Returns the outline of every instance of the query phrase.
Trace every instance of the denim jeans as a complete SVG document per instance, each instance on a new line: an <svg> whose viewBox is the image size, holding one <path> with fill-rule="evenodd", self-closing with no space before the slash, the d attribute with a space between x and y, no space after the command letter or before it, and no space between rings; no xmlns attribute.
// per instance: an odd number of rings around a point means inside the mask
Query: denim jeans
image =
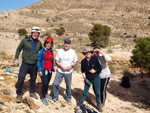
<svg viewBox="0 0 150 113"><path fill-rule="evenodd" d="M66 85L66 100L71 100L71 87L72 73L68 74L63 74L57 71L56 74L53 84L53 94L54 98L53 96L54 99L58 99L59 93L59 86L61 83L63 79L63 77L64 77Z"/></svg>
<svg viewBox="0 0 150 113"><path fill-rule="evenodd" d="M94 92L96 96L96 103L99 104L100 104L100 80L99 75L96 75L93 81L91 81L92 83ZM79 102L82 104L83 104L84 100L85 100L87 95L89 91L89 89L91 85L89 85L86 83L85 82L84 90L81 97Z"/></svg>
<svg viewBox="0 0 150 113"><path fill-rule="evenodd" d="M36 64L28 64L24 62L22 62L22 64L20 68L19 74L18 75L17 90L16 91L17 95L21 95L22 93L23 84L25 79L26 74L28 74L29 72L30 76L30 93L35 93L36 89L35 85L36 83L37 73L37 69Z"/></svg>

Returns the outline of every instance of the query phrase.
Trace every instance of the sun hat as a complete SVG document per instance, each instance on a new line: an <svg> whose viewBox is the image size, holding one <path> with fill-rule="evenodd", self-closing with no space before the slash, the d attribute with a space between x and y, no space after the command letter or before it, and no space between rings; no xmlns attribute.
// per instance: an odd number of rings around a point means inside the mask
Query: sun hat
<svg viewBox="0 0 150 113"><path fill-rule="evenodd" d="M89 47L85 47L87 48L84 48L82 52L83 54L84 56L86 52L90 52L93 53L93 50Z"/></svg>

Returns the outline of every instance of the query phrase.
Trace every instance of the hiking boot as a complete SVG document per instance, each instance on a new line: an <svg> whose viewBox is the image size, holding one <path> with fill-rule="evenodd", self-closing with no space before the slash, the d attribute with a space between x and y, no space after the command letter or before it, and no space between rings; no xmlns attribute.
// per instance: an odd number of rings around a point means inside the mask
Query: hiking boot
<svg viewBox="0 0 150 113"><path fill-rule="evenodd" d="M47 102L46 98L42 98L42 100L43 104L48 105L48 100Z"/></svg>
<svg viewBox="0 0 150 113"><path fill-rule="evenodd" d="M53 97L48 94L46 94L46 97L50 99L53 99L51 98Z"/></svg>
<svg viewBox="0 0 150 113"><path fill-rule="evenodd" d="M52 99L55 103L58 99L55 98Z"/></svg>
<svg viewBox="0 0 150 113"><path fill-rule="evenodd" d="M38 98L35 93L30 93L30 95L29 96L34 98L37 99L38 99Z"/></svg>
<svg viewBox="0 0 150 113"><path fill-rule="evenodd" d="M97 106L99 111L102 112L104 111L102 109L99 103Z"/></svg>
<svg viewBox="0 0 150 113"><path fill-rule="evenodd" d="M67 100L67 103L72 103L71 100Z"/></svg>
<svg viewBox="0 0 150 113"><path fill-rule="evenodd" d="M22 95L17 95L16 100L17 103L21 103L22 97Z"/></svg>

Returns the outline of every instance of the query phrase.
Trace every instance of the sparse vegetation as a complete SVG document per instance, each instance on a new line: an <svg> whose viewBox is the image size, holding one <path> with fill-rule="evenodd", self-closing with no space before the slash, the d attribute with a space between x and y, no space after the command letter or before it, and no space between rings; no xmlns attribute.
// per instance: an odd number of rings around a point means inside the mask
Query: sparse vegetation
<svg viewBox="0 0 150 113"><path fill-rule="evenodd" d="M92 42L92 45L95 45L93 46L97 45L102 47L106 47L108 44L109 40L108 36L109 37L111 32L111 28L106 25L102 26L104 25L99 24L95 24L93 28L92 28L90 33L88 34L89 38Z"/></svg>
<svg viewBox="0 0 150 113"><path fill-rule="evenodd" d="M113 53L113 50L110 48L108 48L107 51L107 53Z"/></svg>
<svg viewBox="0 0 150 113"><path fill-rule="evenodd" d="M21 36L26 36L27 34L27 32L25 28L21 28L18 30L18 34Z"/></svg>
<svg viewBox="0 0 150 113"><path fill-rule="evenodd" d="M0 58L2 59L6 59L7 58L7 54L6 51L0 51Z"/></svg>
<svg viewBox="0 0 150 113"><path fill-rule="evenodd" d="M65 33L65 28L63 27L58 28L60 29L56 29L56 34L61 36L62 35Z"/></svg>
<svg viewBox="0 0 150 113"><path fill-rule="evenodd" d="M143 70L147 70L150 71L150 37L146 37L144 38L140 38L138 39L136 44L134 50L132 51L133 55L130 60L131 64L135 67L137 67L141 69L141 72L143 72Z"/></svg>
<svg viewBox="0 0 150 113"><path fill-rule="evenodd" d="M111 74L115 74L116 72L115 71L116 69L114 68L116 68L114 63L110 62L108 63L109 67L109 68L111 72Z"/></svg>
<svg viewBox="0 0 150 113"><path fill-rule="evenodd" d="M58 47L59 49L63 47L65 45L62 44L60 45L58 45Z"/></svg>

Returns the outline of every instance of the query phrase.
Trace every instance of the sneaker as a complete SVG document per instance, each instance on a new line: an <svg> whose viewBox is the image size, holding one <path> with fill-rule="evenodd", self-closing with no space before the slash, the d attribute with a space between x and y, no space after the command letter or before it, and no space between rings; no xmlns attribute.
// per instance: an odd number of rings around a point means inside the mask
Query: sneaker
<svg viewBox="0 0 150 113"><path fill-rule="evenodd" d="M67 103L72 103L71 100L67 100Z"/></svg>
<svg viewBox="0 0 150 113"><path fill-rule="evenodd" d="M16 100L17 103L21 103L22 97L22 95L17 95Z"/></svg>
<svg viewBox="0 0 150 113"><path fill-rule="evenodd" d="M58 99L55 98L52 99L55 103Z"/></svg>
<svg viewBox="0 0 150 113"><path fill-rule="evenodd" d="M43 104L48 105L48 100L47 102L46 98L42 98L42 100Z"/></svg>
<svg viewBox="0 0 150 113"><path fill-rule="evenodd" d="M102 112L104 111L102 109L99 103L97 106L99 111Z"/></svg>
<svg viewBox="0 0 150 113"><path fill-rule="evenodd" d="M77 106L73 109L75 110L79 110L80 108L80 106Z"/></svg>
<svg viewBox="0 0 150 113"><path fill-rule="evenodd" d="M78 110L82 108L79 108L84 105L80 103L74 108L74 110Z"/></svg>
<svg viewBox="0 0 150 113"><path fill-rule="evenodd" d="M100 105L102 108L105 104L104 103L100 103Z"/></svg>
<svg viewBox="0 0 150 113"><path fill-rule="evenodd" d="M51 98L53 97L48 94L46 94L46 97L50 99L53 99Z"/></svg>
<svg viewBox="0 0 150 113"><path fill-rule="evenodd" d="M29 96L34 98L37 99L38 99L38 98L35 93L30 93L30 95Z"/></svg>

